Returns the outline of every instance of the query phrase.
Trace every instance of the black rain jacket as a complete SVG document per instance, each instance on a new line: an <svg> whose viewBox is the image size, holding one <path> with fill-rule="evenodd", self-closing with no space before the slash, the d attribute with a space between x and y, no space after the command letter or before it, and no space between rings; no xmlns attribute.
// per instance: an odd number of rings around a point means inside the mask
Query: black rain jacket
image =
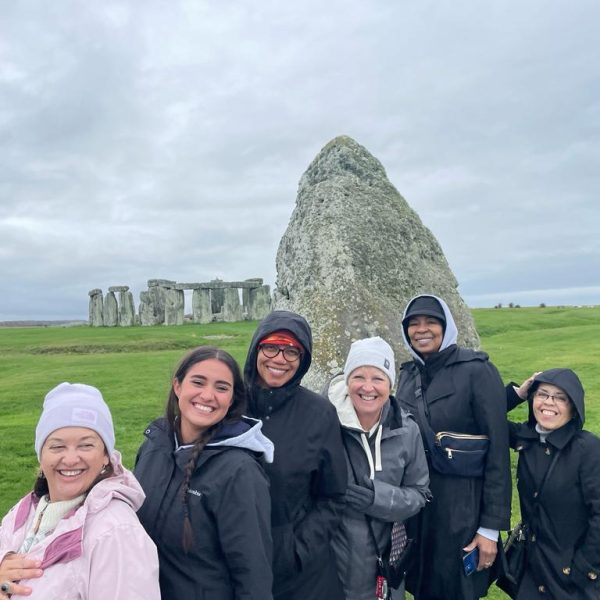
<svg viewBox="0 0 600 600"><path fill-rule="evenodd" d="M517 477L522 519L528 528L526 571L517 596L519 600L550 598L554 600L598 600L600 596L600 438L582 429L585 420L583 387L574 384L574 373L568 369L552 369L537 375L529 395L529 418L527 423L510 423L511 446L519 452ZM547 435L545 443L541 442L532 410L532 396L537 382L551 383L566 391L575 408L574 418L562 427ZM540 493L536 498L536 491L557 451L559 456ZM507 387L509 409L521 402L511 384Z"/></svg>
<svg viewBox="0 0 600 600"><path fill-rule="evenodd" d="M272 548L270 529L270 502L267 478L259 462L259 455L253 451L234 446L208 445L202 450L189 486L188 503L194 538L192 547L186 554L182 542L184 516L181 489L185 467L190 457L191 447L175 450L175 438L165 418L160 418L149 425L145 432L146 439L138 451L134 472L146 494L146 500L138 512L141 523L157 546L159 556L161 596L165 600L271 600L272 574L271 570Z"/></svg>
<svg viewBox="0 0 600 600"><path fill-rule="evenodd" d="M479 527L505 531L510 525L511 487L510 459L505 389L497 370L485 353L459 347L455 344L457 331L452 315L444 301L436 297L445 312L446 322L443 341L439 352L424 360L415 353L405 335L405 343L416 360L402 364L398 386L397 397L402 407L418 417L419 413L415 396L417 373L421 374L424 399L428 408L431 428L434 432L447 431L472 434L486 434L490 439L484 478L472 478L443 475L430 468L430 488L433 498L418 515L409 522L409 533L417 538L417 557L407 575L407 589L419 600L472 600L486 595L489 582L489 572L484 570L465 577L462 562L463 548L471 542Z"/></svg>
<svg viewBox="0 0 600 600"><path fill-rule="evenodd" d="M339 423L335 409L327 399L301 386L301 380L311 364L312 338L310 327L304 317L288 311L278 310L269 314L259 325L253 337L248 353L244 373L249 392L248 415L263 420L263 432L275 445L274 462L265 467L271 484L273 552L274 597L278 600L343 600L343 593L337 573L335 560L330 543L334 529L338 527L343 509L347 478L346 464ZM268 334L279 330L287 330L295 336L304 348L302 360L292 380L280 388L261 388L256 367L259 341Z"/></svg>

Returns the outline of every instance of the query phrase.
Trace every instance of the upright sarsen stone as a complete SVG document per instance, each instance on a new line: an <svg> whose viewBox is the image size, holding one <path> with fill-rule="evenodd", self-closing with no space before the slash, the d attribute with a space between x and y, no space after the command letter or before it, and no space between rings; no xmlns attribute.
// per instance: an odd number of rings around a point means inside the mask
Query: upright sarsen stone
<svg viewBox="0 0 600 600"><path fill-rule="evenodd" d="M184 304L185 300L184 295L184 291L171 287L167 287L165 294L164 325L182 325L184 321Z"/></svg>
<svg viewBox="0 0 600 600"><path fill-rule="evenodd" d="M192 306L193 322L198 323L208 323L212 321L212 313L210 295L210 289L194 289L192 296Z"/></svg>
<svg viewBox="0 0 600 600"><path fill-rule="evenodd" d="M104 326L103 313L103 298L101 289L96 288L88 292L90 297L89 304L89 325L95 327Z"/></svg>
<svg viewBox="0 0 600 600"><path fill-rule="evenodd" d="M153 316L150 320L150 308L146 309L148 313L147 318L148 321L152 320L154 324L162 324L165 320L165 309L167 288L176 285L175 281L163 279L150 279L147 281L148 289L148 294L147 302L152 308Z"/></svg>
<svg viewBox="0 0 600 600"><path fill-rule="evenodd" d="M104 300L103 313L103 321L105 326L110 327L116 327L119 323L119 319L118 304L115 295L114 291L108 291Z"/></svg>
<svg viewBox="0 0 600 600"><path fill-rule="evenodd" d="M239 292L237 288L224 288L223 315L223 321L228 322L235 322L242 321L242 307L240 303Z"/></svg>
<svg viewBox="0 0 600 600"><path fill-rule="evenodd" d="M315 342L312 367L303 382L318 391L332 373L341 370L352 340L379 334L393 346L398 363L409 358L403 346L401 332L401 315L409 299L419 293L432 293L445 299L453 312L459 331L459 343L477 348L479 341L470 312L457 291L457 282L436 239L389 181L381 163L351 138L343 136L330 141L314 159L300 180L297 202L287 229L281 240L276 259L277 279L274 297L276 307L295 311L306 317L312 327Z"/></svg>
<svg viewBox="0 0 600 600"><path fill-rule="evenodd" d="M126 285L127 289L125 290L121 290L119 293L119 322L120 326L133 326L135 323L135 309L133 295Z"/></svg>
<svg viewBox="0 0 600 600"><path fill-rule="evenodd" d="M139 315L141 326L150 326L160 324L155 313L155 306L150 292L148 290L140 292ZM163 319L164 317L164 310L163 312Z"/></svg>
<svg viewBox="0 0 600 600"><path fill-rule="evenodd" d="M224 300L225 293L223 288L219 287L216 287L211 290L211 310L213 314L219 313L223 310ZM210 283L219 285L223 283L223 280L216 278L210 281Z"/></svg>
<svg viewBox="0 0 600 600"><path fill-rule="evenodd" d="M267 285L261 285L260 287L254 288L248 290L247 315L248 319L253 320L260 320L267 316L271 309L271 300L270 287Z"/></svg>

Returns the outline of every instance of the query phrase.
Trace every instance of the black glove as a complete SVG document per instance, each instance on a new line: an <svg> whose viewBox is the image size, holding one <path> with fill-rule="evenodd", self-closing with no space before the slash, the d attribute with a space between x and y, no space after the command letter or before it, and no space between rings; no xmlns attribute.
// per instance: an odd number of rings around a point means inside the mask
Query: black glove
<svg viewBox="0 0 600 600"><path fill-rule="evenodd" d="M363 511L373 504L375 494L373 483L366 475L363 479L364 485L360 485L349 483L346 492L346 503L358 511Z"/></svg>

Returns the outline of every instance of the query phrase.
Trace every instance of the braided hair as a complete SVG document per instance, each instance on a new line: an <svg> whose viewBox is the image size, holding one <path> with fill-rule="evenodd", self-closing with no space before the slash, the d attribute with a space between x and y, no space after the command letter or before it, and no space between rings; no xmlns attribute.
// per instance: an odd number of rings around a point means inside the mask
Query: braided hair
<svg viewBox="0 0 600 600"><path fill-rule="evenodd" d="M188 493L190 482L195 470L200 454L221 424L239 420L246 409L246 390L238 364L228 352L213 346L201 346L192 350L182 358L175 372L173 380L181 384L190 369L195 365L206 360L213 359L219 360L229 368L233 379L233 393L232 402L223 420L211 426L201 433L194 442L189 460L184 468L184 478L181 490L181 497L183 504L184 519L183 528L183 546L186 553L191 548L193 541L193 530L189 514ZM166 418L171 429L181 439L179 400L172 383L168 396L166 408Z"/></svg>

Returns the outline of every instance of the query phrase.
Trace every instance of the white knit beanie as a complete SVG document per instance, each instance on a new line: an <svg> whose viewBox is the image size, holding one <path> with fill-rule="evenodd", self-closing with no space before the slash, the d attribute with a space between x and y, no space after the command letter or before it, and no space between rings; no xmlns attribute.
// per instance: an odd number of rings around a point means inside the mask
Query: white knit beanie
<svg viewBox="0 0 600 600"><path fill-rule="evenodd" d="M359 340L353 342L349 351L344 368L344 376L346 384L351 373L357 368L363 366L372 366L378 368L388 376L392 389L394 386L396 377L394 352L390 345L380 337L376 336Z"/></svg>
<svg viewBox="0 0 600 600"><path fill-rule="evenodd" d="M36 428L35 449L39 460L41 456L41 449L46 439L52 432L64 427L82 427L94 430L102 439L109 455L113 452L115 444L114 430L110 411L101 394L97 388L83 384L73 384L64 382L49 391L45 397L42 413Z"/></svg>

